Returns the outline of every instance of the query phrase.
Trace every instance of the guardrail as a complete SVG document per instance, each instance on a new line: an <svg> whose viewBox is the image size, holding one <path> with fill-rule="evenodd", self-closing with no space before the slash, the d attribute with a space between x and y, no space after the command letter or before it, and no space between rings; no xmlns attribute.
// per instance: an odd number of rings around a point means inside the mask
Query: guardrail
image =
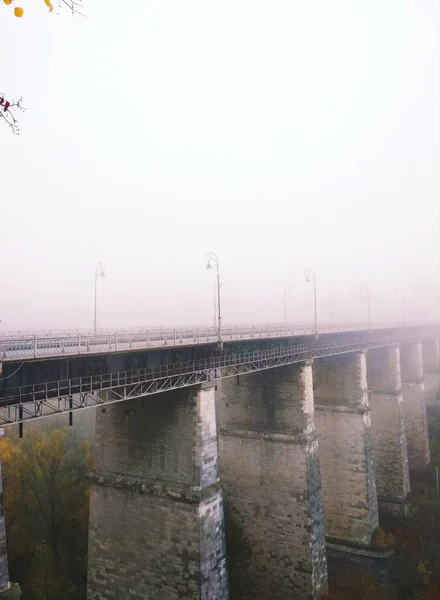
<svg viewBox="0 0 440 600"><path fill-rule="evenodd" d="M0 361L8 361L22 359L43 358L106 353L157 348L196 345L214 343L218 340L218 330L214 327L195 328L153 329L142 332L121 333L117 331L105 334L81 334L60 336L33 336L14 338L0 338ZM222 329L222 341L233 341L298 336L315 334L313 325L272 325L246 325L227 326ZM324 325L319 327L319 334L349 331L368 330L366 324L350 324L348 325Z"/></svg>
<svg viewBox="0 0 440 600"><path fill-rule="evenodd" d="M77 337L79 334L83 336L104 336L117 334L144 334L149 331L158 334L171 332L175 329L179 331L184 330L213 330L217 331L217 326L205 325L196 326L190 325L185 327L179 326L143 326L127 328L123 327L109 328L99 328L96 332L92 329L88 328L59 329L37 330L18 330L0 331L0 339L8 339L13 340L33 338L56 338ZM246 324L228 325L223 325L222 332L231 329L248 330L252 328L266 327L275 328L294 328L297 330L308 330L314 327L311 323L290 323L286 324L274 323L265 324L245 323ZM348 323L341 324L329 323L319 324L320 330L334 331L340 328L348 329L353 329L357 327L366 328L366 323ZM398 327L398 323L391 324L381 324L376 328L393 327Z"/></svg>
<svg viewBox="0 0 440 600"><path fill-rule="evenodd" d="M6 361L81 355L109 353L137 350L153 349L214 343L218 340L217 327L188 328L153 329L137 332L122 333L118 331L102 334L75 334L52 336L40 336L36 335L13 338L0 337L0 361ZM269 325L250 325L224 326L221 333L223 342L259 339L264 339L313 335L315 331L313 325ZM355 331L368 331L368 325L358 323L343 325L321 325L318 329L319 334ZM389 329L390 325L375 329Z"/></svg>
<svg viewBox="0 0 440 600"><path fill-rule="evenodd" d="M0 426L67 412L100 404L111 403L140 397L189 386L208 381L300 362L307 359L334 355L386 346L391 344L407 342L417 339L417 335L404 334L400 332L382 339L367 341L356 339L317 341L251 352L217 356L209 358L134 370L81 377L4 389L0 391ZM111 390L111 394L99 394Z"/></svg>

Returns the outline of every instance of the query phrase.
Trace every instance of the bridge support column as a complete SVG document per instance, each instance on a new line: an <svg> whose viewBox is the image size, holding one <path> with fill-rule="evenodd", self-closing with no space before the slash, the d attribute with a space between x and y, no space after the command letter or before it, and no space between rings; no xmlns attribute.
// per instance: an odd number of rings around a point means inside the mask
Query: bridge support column
<svg viewBox="0 0 440 600"><path fill-rule="evenodd" d="M425 468L430 461L429 441L426 408L424 393L422 342L403 343L400 350L403 397L403 410L408 448L409 471L417 471Z"/></svg>
<svg viewBox="0 0 440 600"><path fill-rule="evenodd" d="M376 484L379 508L383 514L394 515L406 515L406 501L410 488L407 445L404 422L401 378L400 367L400 351L398 346L387 347L370 349L367 353L367 377L371 415L373 449L376 477Z"/></svg>
<svg viewBox="0 0 440 600"><path fill-rule="evenodd" d="M20 587L16 584L11 584L9 580L9 574L7 552L6 534L5 517L3 509L3 486L1 468L1 463L0 466L0 600L12 600L19 599L21 595ZM4 429L0 428L0 437L4 435Z"/></svg>
<svg viewBox="0 0 440 600"><path fill-rule="evenodd" d="M379 523L371 431L370 407L368 401L365 352L360 352L319 359L315 361L313 368L316 430L319 436L319 454L321 470L326 538L338 543L370 545L373 533Z"/></svg>
<svg viewBox="0 0 440 600"><path fill-rule="evenodd" d="M218 450L213 386L204 385L108 405L98 410L96 427L97 469L90 477L93 484L90 507L88 574L88 600L126 599L141 600L225 600L229 599L225 554L223 496L218 477Z"/></svg>
<svg viewBox="0 0 440 600"><path fill-rule="evenodd" d="M423 369L425 384L425 401L427 407L437 403L440 392L440 345L438 339L430 339L422 341Z"/></svg>
<svg viewBox="0 0 440 600"><path fill-rule="evenodd" d="M311 361L296 365L284 366L222 381L220 412L220 463L225 492L226 522L231 596L232 600L318 599L327 589L327 575L318 445L315 433Z"/></svg>

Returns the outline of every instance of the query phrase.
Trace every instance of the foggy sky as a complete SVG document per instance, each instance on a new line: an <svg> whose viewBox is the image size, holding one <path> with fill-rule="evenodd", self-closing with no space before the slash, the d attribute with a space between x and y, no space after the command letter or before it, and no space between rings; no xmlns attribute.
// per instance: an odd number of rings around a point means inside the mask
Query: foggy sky
<svg viewBox="0 0 440 600"><path fill-rule="evenodd" d="M289 321L313 320L312 287L304 282L304 269L316 270L319 321L366 321L366 300L360 282L369 282L374 320L400 320L400 289L405 295L406 319L436 318L439 279L440 51L440 6L438 0L312 0L185 0L86 0L87 18L49 15L42 0L22 0L25 18L14 19L9 6L0 6L0 91L23 98L28 113L20 115L21 135L15 138L1 122L1 262L0 329L92 327L95 262L106 261L106 279L99 282L99 325L104 327L146 325L211 324L214 273L205 269L204 253L215 250L220 259L224 323L283 321L284 286L290 287Z"/></svg>

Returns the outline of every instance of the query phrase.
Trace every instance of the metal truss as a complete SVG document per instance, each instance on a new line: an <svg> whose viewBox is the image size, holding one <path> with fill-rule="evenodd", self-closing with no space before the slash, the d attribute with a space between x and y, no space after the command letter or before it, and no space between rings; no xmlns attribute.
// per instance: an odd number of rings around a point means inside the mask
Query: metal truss
<svg viewBox="0 0 440 600"><path fill-rule="evenodd" d="M189 361L148 368L89 376L25 386L2 390L0 398L0 425L12 424L63 413L71 413L79 409L141 397L186 387L205 382L298 363L310 359L337 355L419 340L419 335L394 335L385 339L366 342L354 340L321 342L319 341L239 354L223 355L201 360Z"/></svg>
<svg viewBox="0 0 440 600"><path fill-rule="evenodd" d="M215 343L219 341L217 328L213 327L190 328L171 328L124 330L105 330L96 334L90 331L68 330L53 332L38 332L33 335L29 332L5 332L0 335L0 361L32 360L38 358L50 358L86 355L107 354L117 352L127 352L141 350L179 347ZM222 328L221 338L223 342L230 342L247 340L274 339L312 335L315 333L314 326L307 324L283 325L266 324L262 325L248 325L226 326ZM368 324L353 323L344 325L321 325L318 329L319 334L368 331ZM375 332L386 328L383 324ZM429 325L420 325L420 327L429 327ZM387 330L394 325L387 325ZM432 325L432 330L438 326Z"/></svg>

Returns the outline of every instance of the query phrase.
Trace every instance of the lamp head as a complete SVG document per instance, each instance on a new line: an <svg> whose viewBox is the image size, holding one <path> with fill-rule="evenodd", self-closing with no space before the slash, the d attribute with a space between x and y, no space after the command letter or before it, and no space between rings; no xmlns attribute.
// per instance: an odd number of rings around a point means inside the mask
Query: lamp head
<svg viewBox="0 0 440 600"><path fill-rule="evenodd" d="M207 269L211 269L212 267L210 260L208 260L206 267Z"/></svg>
<svg viewBox="0 0 440 600"><path fill-rule="evenodd" d="M306 270L305 273L305 281L308 283L312 281L314 281L314 272L310 270Z"/></svg>

